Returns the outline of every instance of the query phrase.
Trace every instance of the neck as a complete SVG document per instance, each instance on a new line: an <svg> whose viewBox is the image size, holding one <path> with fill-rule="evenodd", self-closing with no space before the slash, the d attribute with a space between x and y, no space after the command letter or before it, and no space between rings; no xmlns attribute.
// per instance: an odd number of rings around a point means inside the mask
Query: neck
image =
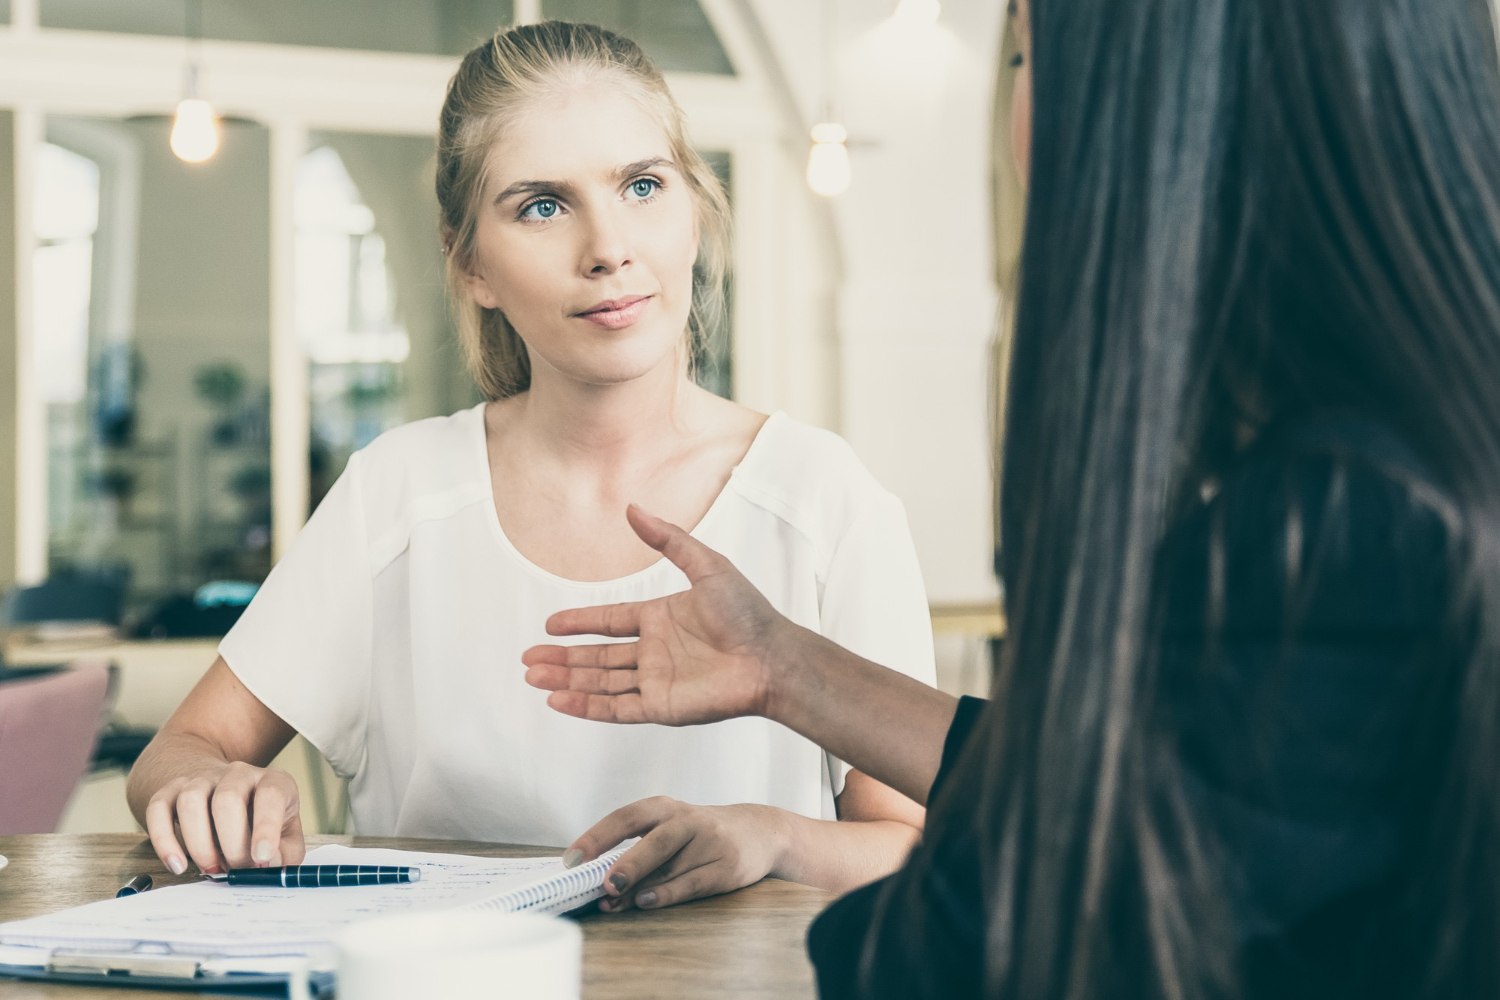
<svg viewBox="0 0 1500 1000"><path fill-rule="evenodd" d="M697 393L676 358L668 358L662 365L635 380L611 385L589 385L572 380L540 365L534 365L530 389L517 400L510 428L530 445L527 452L542 452L560 462L618 469L635 468L670 449L695 425Z"/></svg>

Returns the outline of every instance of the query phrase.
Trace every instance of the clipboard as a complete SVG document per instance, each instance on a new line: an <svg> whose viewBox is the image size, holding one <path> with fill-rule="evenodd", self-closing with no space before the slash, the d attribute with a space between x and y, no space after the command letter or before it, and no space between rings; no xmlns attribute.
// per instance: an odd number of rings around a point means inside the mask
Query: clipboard
<svg viewBox="0 0 1500 1000"><path fill-rule="evenodd" d="M198 992L211 991L246 996L286 997L290 972L233 969L233 961L198 955L34 949L36 963L15 964L14 960L22 950L12 946L0 950L10 962L0 961L0 977L31 981L96 986L149 988ZM327 998L335 994L335 973L331 970L313 970L307 978L314 997Z"/></svg>
<svg viewBox="0 0 1500 1000"><path fill-rule="evenodd" d="M423 879L406 884L337 888L234 887L210 881L170 886L126 897L100 900L48 914L0 924L0 977L101 986L147 986L162 989L286 997L293 976L319 998L332 995L336 974L332 968L333 932L347 923L383 912L406 912L426 908L508 912L564 913L585 906L602 895L605 873L633 840L592 861L566 870L560 858L487 858L325 845L308 854L308 863L383 864L423 867ZM248 930L244 907L254 908L256 931Z"/></svg>

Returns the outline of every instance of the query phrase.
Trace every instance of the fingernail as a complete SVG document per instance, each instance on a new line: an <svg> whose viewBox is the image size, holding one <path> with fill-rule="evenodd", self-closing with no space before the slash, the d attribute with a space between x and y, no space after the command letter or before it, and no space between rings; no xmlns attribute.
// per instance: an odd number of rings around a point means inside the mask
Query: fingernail
<svg viewBox="0 0 1500 1000"><path fill-rule="evenodd" d="M183 858L177 855L170 855L167 860L167 867L174 875L181 875L186 869L186 864Z"/></svg>
<svg viewBox="0 0 1500 1000"><path fill-rule="evenodd" d="M635 898L635 902L638 907L645 908L654 907L657 903L657 895L654 890L647 890L638 894Z"/></svg>
<svg viewBox="0 0 1500 1000"><path fill-rule="evenodd" d="M629 883L628 877L618 872L609 876L609 881L612 887L618 892L623 891Z"/></svg>
<svg viewBox="0 0 1500 1000"><path fill-rule="evenodd" d="M566 869L570 869L576 867L582 862L583 856L583 850L576 848L571 848L563 855L562 862Z"/></svg>
<svg viewBox="0 0 1500 1000"><path fill-rule="evenodd" d="M253 856L255 861L263 863L269 861L272 855L273 851L272 845L267 841L260 841L255 846Z"/></svg>

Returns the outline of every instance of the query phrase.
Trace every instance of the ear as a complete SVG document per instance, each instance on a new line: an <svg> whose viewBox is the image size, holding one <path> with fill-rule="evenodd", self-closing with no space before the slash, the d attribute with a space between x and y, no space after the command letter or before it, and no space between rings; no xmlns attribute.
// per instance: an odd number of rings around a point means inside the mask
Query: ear
<svg viewBox="0 0 1500 1000"><path fill-rule="evenodd" d="M471 270L465 272L465 283L470 295L479 306L486 309L499 309L499 302L487 280L481 275Z"/></svg>

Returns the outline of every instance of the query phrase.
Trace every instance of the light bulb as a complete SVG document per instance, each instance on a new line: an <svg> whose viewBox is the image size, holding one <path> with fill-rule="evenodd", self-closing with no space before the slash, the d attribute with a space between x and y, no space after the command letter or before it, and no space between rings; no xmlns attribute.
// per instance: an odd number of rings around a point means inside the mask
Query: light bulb
<svg viewBox="0 0 1500 1000"><path fill-rule="evenodd" d="M175 155L187 163L199 163L211 158L219 147L219 126L211 105L203 100L190 98L181 101L177 107L170 136L170 146Z"/></svg>
<svg viewBox="0 0 1500 1000"><path fill-rule="evenodd" d="M914 26L928 26L936 23L941 13L941 5L939 0L901 0L893 15L893 19L905 25Z"/></svg>
<svg viewBox="0 0 1500 1000"><path fill-rule="evenodd" d="M823 123L814 126L810 133L813 143L809 156L807 171L807 182L813 191L826 197L834 197L847 190L851 180L851 171L847 146L847 132L844 127L835 123Z"/></svg>

